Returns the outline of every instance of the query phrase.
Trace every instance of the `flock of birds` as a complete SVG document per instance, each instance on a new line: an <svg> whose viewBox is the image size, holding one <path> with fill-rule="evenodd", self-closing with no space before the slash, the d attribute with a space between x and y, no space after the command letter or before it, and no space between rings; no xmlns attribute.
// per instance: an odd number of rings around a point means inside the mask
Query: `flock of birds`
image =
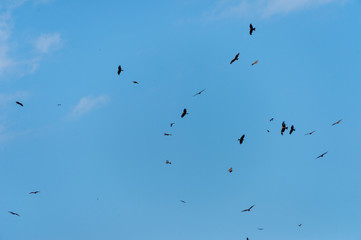
<svg viewBox="0 0 361 240"><path fill-rule="evenodd" d="M287 129L288 131L288 128L285 122L283 120L280 132L282 136ZM237 53L234 58L230 61L230 64L232 64L236 61L240 59L239 58L240 53ZM253 33L256 29L251 23L249 27L250 28L249 33L251 36ZM187 115L189 114L186 108L185 108L181 114L181 118L183 118ZM243 143L245 138L245 134L244 134L236 141L239 141L239 145ZM256 206L254 205L253 205L248 208L241 211L242 212L249 212ZM124 70L121 66L120 64L118 67L117 74L120 75ZM290 135L294 132L296 131L294 125L291 125L289 133ZM324 157L328 152L327 151L316 157L316 159ZM201 95L206 89L203 89L192 96L194 96ZM8 211L11 215L17 216L21 216L17 213L12 211ZM343 120L341 119L331 125L332 126L339 124ZM28 194L31 194L35 195L41 192L39 191L33 191ZM304 134L307 135L311 135L316 132L315 130ZM16 101L16 102L19 106L24 107L23 103ZM233 172L233 169L232 167L228 169L229 174ZM172 134L168 133L164 133L164 136L172 136ZM172 163L168 160L166 160L165 164L167 164L171 165ZM170 127L173 127L175 123L173 121L171 124L170 122ZM252 66L258 63L258 60L251 64ZM182 200L180 200L180 202L184 203L188 203L186 201ZM136 81L131 81L135 84L140 84ZM298 228L302 226L302 224L298 224ZM272 118L268 121L272 121L275 119L273 118ZM263 230L263 228L258 228L258 230ZM58 104L59 107L62 104ZM271 132L268 129L267 132ZM248 236L246 240L249 240Z"/></svg>

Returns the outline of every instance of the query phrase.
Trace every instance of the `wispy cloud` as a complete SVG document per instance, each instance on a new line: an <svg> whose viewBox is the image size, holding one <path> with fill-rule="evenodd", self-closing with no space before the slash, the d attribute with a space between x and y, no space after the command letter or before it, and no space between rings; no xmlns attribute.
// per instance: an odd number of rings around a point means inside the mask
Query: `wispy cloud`
<svg viewBox="0 0 361 240"><path fill-rule="evenodd" d="M43 53L47 53L52 50L59 48L59 47L61 44L62 40L59 33L53 33L51 34L42 34L36 39L35 44L36 49Z"/></svg>
<svg viewBox="0 0 361 240"><path fill-rule="evenodd" d="M91 111L104 105L108 102L108 97L106 96L100 96L96 97L85 97L81 98L79 102L74 108L71 113L71 117L73 118L77 118Z"/></svg>

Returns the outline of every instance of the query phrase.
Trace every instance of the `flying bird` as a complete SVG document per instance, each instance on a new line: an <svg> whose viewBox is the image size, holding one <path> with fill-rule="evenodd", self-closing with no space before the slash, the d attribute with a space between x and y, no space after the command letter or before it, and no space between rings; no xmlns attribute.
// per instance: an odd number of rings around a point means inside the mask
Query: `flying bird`
<svg viewBox="0 0 361 240"><path fill-rule="evenodd" d="M258 63L258 60L256 60L256 61L252 63L252 66Z"/></svg>
<svg viewBox="0 0 361 240"><path fill-rule="evenodd" d="M237 140L240 142L241 145L243 143L245 135L242 135L240 139Z"/></svg>
<svg viewBox="0 0 361 240"><path fill-rule="evenodd" d="M286 126L286 125L284 121L282 123L281 135L283 135L284 131L289 128L287 127Z"/></svg>
<svg viewBox="0 0 361 240"><path fill-rule="evenodd" d="M294 125L291 125L291 128L289 134L292 134L295 130Z"/></svg>
<svg viewBox="0 0 361 240"><path fill-rule="evenodd" d="M58 107L62 106L60 105L62 104L57 104Z"/></svg>
<svg viewBox="0 0 361 240"><path fill-rule="evenodd" d="M265 230L262 228L258 228L258 230Z"/></svg>
<svg viewBox="0 0 361 240"><path fill-rule="evenodd" d="M171 127L176 123L171 123L170 126Z"/></svg>
<svg viewBox="0 0 361 240"><path fill-rule="evenodd" d="M250 32L249 32L251 36L253 32L254 31L256 30L256 27L255 29L251 23L250 26Z"/></svg>
<svg viewBox="0 0 361 240"><path fill-rule="evenodd" d="M166 133L163 134L166 136L172 136L172 134Z"/></svg>
<svg viewBox="0 0 361 240"><path fill-rule="evenodd" d="M339 124L342 120L342 119L332 124L332 126Z"/></svg>
<svg viewBox="0 0 361 240"><path fill-rule="evenodd" d="M268 121L273 121L275 119L273 118L272 118Z"/></svg>
<svg viewBox="0 0 361 240"><path fill-rule="evenodd" d="M235 58L231 60L230 64L231 64L235 61L240 59L238 58L240 53L237 53L235 57L233 57Z"/></svg>
<svg viewBox="0 0 361 240"><path fill-rule="evenodd" d="M228 170L231 174L233 170L232 167Z"/></svg>
<svg viewBox="0 0 361 240"><path fill-rule="evenodd" d="M16 216L21 216L19 214L11 211L8 211L9 213Z"/></svg>
<svg viewBox="0 0 361 240"><path fill-rule="evenodd" d="M23 107L23 104L20 102L16 101L16 105L17 104Z"/></svg>
<svg viewBox="0 0 361 240"><path fill-rule="evenodd" d="M202 92L206 90L207 89L204 89L199 92L193 95L194 96L200 95Z"/></svg>
<svg viewBox="0 0 361 240"><path fill-rule="evenodd" d="M327 152L326 152L322 154L317 157L316 159L323 157L326 153L327 155Z"/></svg>
<svg viewBox="0 0 361 240"><path fill-rule="evenodd" d="M37 194L41 191L32 191L34 192L30 192L29 194Z"/></svg>
<svg viewBox="0 0 361 240"><path fill-rule="evenodd" d="M299 227L303 226L301 225L303 224L298 224Z"/></svg>
<svg viewBox="0 0 361 240"><path fill-rule="evenodd" d="M187 202L183 200L179 200L183 203L185 203Z"/></svg>
<svg viewBox="0 0 361 240"><path fill-rule="evenodd" d="M306 133L305 135L311 135L316 131L311 131L313 132Z"/></svg>
<svg viewBox="0 0 361 240"><path fill-rule="evenodd" d="M173 164L167 160L166 161L165 163L168 164Z"/></svg>
<svg viewBox="0 0 361 240"><path fill-rule="evenodd" d="M182 115L181 113L181 118L182 118L186 115L190 113L187 113L187 109L184 109Z"/></svg>
<svg viewBox="0 0 361 240"><path fill-rule="evenodd" d="M270 132L268 129L267 132Z"/></svg>
<svg viewBox="0 0 361 240"><path fill-rule="evenodd" d="M253 205L247 209L246 209L241 212L248 212L256 205Z"/></svg>
<svg viewBox="0 0 361 240"><path fill-rule="evenodd" d="M118 66L118 71L117 72L119 76L121 72L124 71L121 67L121 65Z"/></svg>
<svg viewBox="0 0 361 240"><path fill-rule="evenodd" d="M135 84L140 84L136 81L131 81Z"/></svg>

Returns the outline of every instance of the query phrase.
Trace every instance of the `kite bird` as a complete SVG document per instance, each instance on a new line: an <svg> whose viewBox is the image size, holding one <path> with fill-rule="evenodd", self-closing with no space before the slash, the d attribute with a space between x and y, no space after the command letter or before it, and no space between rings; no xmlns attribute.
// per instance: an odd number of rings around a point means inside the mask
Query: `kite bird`
<svg viewBox="0 0 361 240"><path fill-rule="evenodd" d="M256 205L253 205L247 209L246 209L241 212L250 212L250 210Z"/></svg>
<svg viewBox="0 0 361 240"><path fill-rule="evenodd" d="M190 113L187 113L187 109L184 109L182 115L181 113L181 118L182 118L186 115Z"/></svg>
<svg viewBox="0 0 361 240"><path fill-rule="evenodd" d="M332 124L332 126L339 124L342 120L342 119Z"/></svg>
<svg viewBox="0 0 361 240"><path fill-rule="evenodd" d="M313 132L306 133L305 135L311 135L316 131L311 131Z"/></svg>
<svg viewBox="0 0 361 240"><path fill-rule="evenodd" d="M245 135L241 135L243 136L239 139L238 140L240 143L241 145L243 143Z"/></svg>
<svg viewBox="0 0 361 240"><path fill-rule="evenodd" d="M289 134L292 134L295 130L294 126L292 124L291 127Z"/></svg>
<svg viewBox="0 0 361 240"><path fill-rule="evenodd" d="M316 159L323 157L326 153L327 155L327 152L326 152L322 154L317 157Z"/></svg>
<svg viewBox="0 0 361 240"><path fill-rule="evenodd" d="M172 136L172 134L166 133L163 134L166 136Z"/></svg>
<svg viewBox="0 0 361 240"><path fill-rule="evenodd" d="M199 92L193 95L194 96L200 95L202 92L206 90L207 89L204 89Z"/></svg>
<svg viewBox="0 0 361 240"><path fill-rule="evenodd" d="M173 164L167 160L166 161L165 163L168 164Z"/></svg>
<svg viewBox="0 0 361 240"><path fill-rule="evenodd" d="M121 72L124 71L121 67L121 64L120 66L119 64L117 73L119 76Z"/></svg>
<svg viewBox="0 0 361 240"><path fill-rule="evenodd" d="M41 191L32 191L34 192L30 192L29 194L37 194Z"/></svg>
<svg viewBox="0 0 361 240"><path fill-rule="evenodd" d="M19 106L23 107L23 104L20 102L16 101L16 104L21 105Z"/></svg>
<svg viewBox="0 0 361 240"><path fill-rule="evenodd" d="M231 60L230 64L231 64L237 60L239 60L239 58L238 58L240 53L236 53L238 54Z"/></svg>
<svg viewBox="0 0 361 240"><path fill-rule="evenodd" d="M289 128L287 127L286 126L286 125L284 121L282 123L281 135L283 135L284 131Z"/></svg>
<svg viewBox="0 0 361 240"><path fill-rule="evenodd" d="M232 173L233 170L232 167L228 170L230 174L231 173Z"/></svg>
<svg viewBox="0 0 361 240"><path fill-rule="evenodd" d="M256 27L255 29L251 23L250 26L250 32L249 32L251 36L253 32L254 31L256 30Z"/></svg>
<svg viewBox="0 0 361 240"><path fill-rule="evenodd" d="M258 63L258 60L256 60L256 61L252 63L252 66Z"/></svg>
<svg viewBox="0 0 361 240"><path fill-rule="evenodd" d="M9 213L16 216L21 216L19 214L11 211L8 211Z"/></svg>

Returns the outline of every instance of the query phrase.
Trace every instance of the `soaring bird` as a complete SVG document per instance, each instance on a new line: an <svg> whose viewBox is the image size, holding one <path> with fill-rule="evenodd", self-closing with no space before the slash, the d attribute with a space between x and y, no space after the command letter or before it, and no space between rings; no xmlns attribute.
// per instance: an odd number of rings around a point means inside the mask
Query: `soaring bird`
<svg viewBox="0 0 361 240"><path fill-rule="evenodd" d="M232 173L233 170L232 167L228 170L230 174L231 173Z"/></svg>
<svg viewBox="0 0 361 240"><path fill-rule="evenodd" d="M16 216L21 216L19 214L11 211L8 211L9 213Z"/></svg>
<svg viewBox="0 0 361 240"><path fill-rule="evenodd" d="M284 121L282 123L281 135L283 135L284 131L289 128L287 127L286 126L286 125Z"/></svg>
<svg viewBox="0 0 361 240"><path fill-rule="evenodd" d="M183 203L185 203L187 202L183 200L179 200Z"/></svg>
<svg viewBox="0 0 361 240"><path fill-rule="evenodd" d="M176 123L171 123L170 126L171 127Z"/></svg>
<svg viewBox="0 0 361 240"><path fill-rule="evenodd" d="M166 136L172 136L172 134L166 133L163 134Z"/></svg>
<svg viewBox="0 0 361 240"><path fill-rule="evenodd" d="M250 26L250 32L249 32L251 36L253 32L254 31L256 30L256 27L255 29L251 23Z"/></svg>
<svg viewBox="0 0 361 240"><path fill-rule="evenodd" d="M291 125L291 128L289 134L292 134L295 130L294 125Z"/></svg>
<svg viewBox="0 0 361 240"><path fill-rule="evenodd" d="M301 225L303 224L298 224L299 227L303 226Z"/></svg>
<svg viewBox="0 0 361 240"><path fill-rule="evenodd" d="M332 124L332 126L333 126L340 123L342 120L342 119Z"/></svg>
<svg viewBox="0 0 361 240"><path fill-rule="evenodd" d="M316 131L311 131L313 132L306 133L305 135L311 135Z"/></svg>
<svg viewBox="0 0 361 240"><path fill-rule="evenodd" d="M268 121L273 121L275 119L273 118L272 118Z"/></svg>
<svg viewBox="0 0 361 240"><path fill-rule="evenodd" d="M30 192L29 194L37 194L41 191L32 191L34 192Z"/></svg>
<svg viewBox="0 0 361 240"><path fill-rule="evenodd" d="M117 72L119 76L121 72L124 71L121 67L121 65L118 66L118 71Z"/></svg>
<svg viewBox="0 0 361 240"><path fill-rule="evenodd" d="M267 128L267 132L271 132L268 130Z"/></svg>
<svg viewBox="0 0 361 240"><path fill-rule="evenodd" d="M131 81L135 84L140 84L136 81Z"/></svg>
<svg viewBox="0 0 361 240"><path fill-rule="evenodd" d="M202 92L206 90L207 89L204 89L199 92L193 95L194 96L200 95Z"/></svg>
<svg viewBox="0 0 361 240"><path fill-rule="evenodd" d="M258 230L265 230L262 228L258 228Z"/></svg>
<svg viewBox="0 0 361 240"><path fill-rule="evenodd" d="M17 104L23 107L23 104L20 102L16 101L16 105Z"/></svg>
<svg viewBox="0 0 361 240"><path fill-rule="evenodd" d="M167 160L166 161L165 163L168 164L173 164Z"/></svg>
<svg viewBox="0 0 361 240"><path fill-rule="evenodd" d="M258 63L258 60L256 60L256 61L252 63L252 66Z"/></svg>
<svg viewBox="0 0 361 240"><path fill-rule="evenodd" d="M187 111L187 109L184 109L182 115L181 113L181 118L185 117L184 116L188 114Z"/></svg>
<svg viewBox="0 0 361 240"><path fill-rule="evenodd" d="M247 209L246 209L241 212L248 212L256 205L253 205Z"/></svg>
<svg viewBox="0 0 361 240"><path fill-rule="evenodd" d="M60 105L62 104L57 104L58 107L62 106Z"/></svg>
<svg viewBox="0 0 361 240"><path fill-rule="evenodd" d="M327 155L327 152L326 152L322 154L317 157L316 159L323 157L326 153Z"/></svg>
<svg viewBox="0 0 361 240"><path fill-rule="evenodd" d="M230 64L231 64L235 61L240 59L238 58L240 53L237 53L235 57L233 57L235 58L231 60Z"/></svg>
<svg viewBox="0 0 361 240"><path fill-rule="evenodd" d="M240 142L241 145L243 143L245 135L242 135L240 139L237 140Z"/></svg>

